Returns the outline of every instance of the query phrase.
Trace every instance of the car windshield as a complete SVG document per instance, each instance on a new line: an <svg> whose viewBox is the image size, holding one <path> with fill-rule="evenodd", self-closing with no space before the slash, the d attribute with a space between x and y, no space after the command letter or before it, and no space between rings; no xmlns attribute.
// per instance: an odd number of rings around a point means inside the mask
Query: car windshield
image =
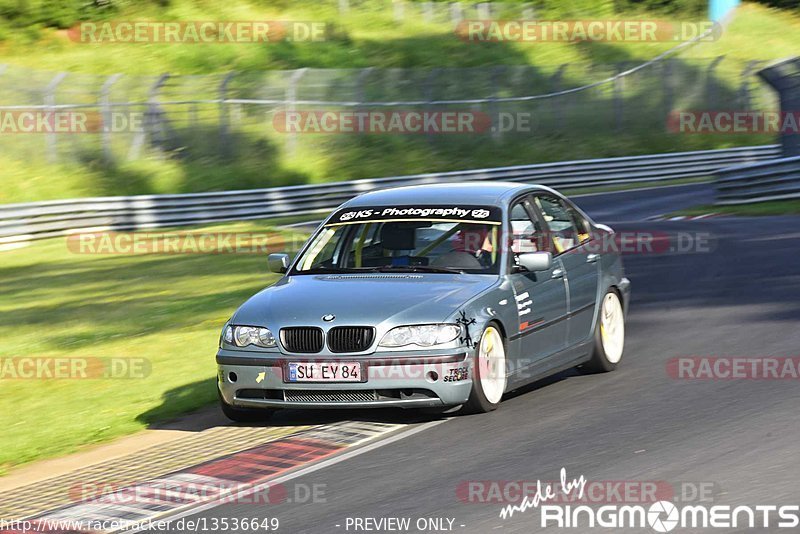
<svg viewBox="0 0 800 534"><path fill-rule="evenodd" d="M308 274L358 272L421 272L495 274L499 272L500 255L498 246L500 233L499 210L484 208L462 209L460 218L453 216L449 210L460 208L441 208L439 217L428 216L433 209L419 209L410 217L408 209L390 208L401 215L396 217L380 216L390 209L378 208L374 210L361 210L357 212L338 213L331 218L331 222L320 229L295 265L293 274ZM348 213L366 214L349 218ZM472 213L483 219L476 221Z"/></svg>

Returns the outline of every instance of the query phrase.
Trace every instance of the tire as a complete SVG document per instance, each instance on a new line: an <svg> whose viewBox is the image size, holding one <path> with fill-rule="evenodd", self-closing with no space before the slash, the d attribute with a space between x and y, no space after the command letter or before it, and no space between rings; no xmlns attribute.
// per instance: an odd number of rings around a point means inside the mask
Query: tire
<svg viewBox="0 0 800 534"><path fill-rule="evenodd" d="M223 399L221 394L218 389L219 402L222 412L228 419L234 422L246 423L261 422L265 421L271 418L275 411L274 409L252 409L235 407L228 404Z"/></svg>
<svg viewBox="0 0 800 534"><path fill-rule="evenodd" d="M625 328L623 308L618 294L612 287L604 296L601 302L594 334L594 346L591 359L581 368L589 372L609 372L614 370L622 358L624 346Z"/></svg>
<svg viewBox="0 0 800 534"><path fill-rule="evenodd" d="M500 405L506 384L506 371L505 340L498 325L491 322L484 330L478 343L473 369L472 389L468 400L463 407L464 413L484 413L495 410Z"/></svg>

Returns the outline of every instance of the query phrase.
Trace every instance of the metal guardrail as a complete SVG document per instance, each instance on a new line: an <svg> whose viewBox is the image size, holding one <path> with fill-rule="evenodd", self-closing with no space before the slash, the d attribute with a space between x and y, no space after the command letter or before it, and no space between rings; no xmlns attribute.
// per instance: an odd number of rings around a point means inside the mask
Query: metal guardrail
<svg viewBox="0 0 800 534"><path fill-rule="evenodd" d="M113 230L118 231L191 225L227 221L270 218L309 214L334 208L343 202L363 192L397 186L454 181L491 180L538 183L561 189L596 186L630 184L710 176L726 166L776 158L780 155L778 144L752 147L559 162L496 168L437 173L263 189L185 194L89 198L0 205L0 242L8 243L59 236L80 232Z"/></svg>
<svg viewBox="0 0 800 534"><path fill-rule="evenodd" d="M747 203L800 198L800 156L758 163L737 166L721 169L716 174L717 204L724 205L730 205Z"/></svg>

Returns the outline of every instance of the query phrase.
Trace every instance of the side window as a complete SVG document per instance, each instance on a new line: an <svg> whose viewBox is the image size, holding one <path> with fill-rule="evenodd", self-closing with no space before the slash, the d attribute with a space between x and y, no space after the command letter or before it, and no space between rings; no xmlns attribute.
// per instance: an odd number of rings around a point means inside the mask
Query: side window
<svg viewBox="0 0 800 534"><path fill-rule="evenodd" d="M509 242L511 250L515 255L530 252L545 251L549 249L546 246L542 230L537 219L531 219L523 201L516 204L512 207L510 214L510 221L512 234L509 238Z"/></svg>
<svg viewBox="0 0 800 534"><path fill-rule="evenodd" d="M556 198L547 196L536 196L535 201L536 205L540 210L545 221L550 238L556 253L560 253L570 249L580 244L583 240L588 239L588 235L584 235L578 230L571 210L560 200Z"/></svg>
<svg viewBox="0 0 800 534"><path fill-rule="evenodd" d="M592 238L591 233L591 226L587 220L577 211L572 207L568 205L568 209L572 217L578 232L578 238L580 243L584 243Z"/></svg>

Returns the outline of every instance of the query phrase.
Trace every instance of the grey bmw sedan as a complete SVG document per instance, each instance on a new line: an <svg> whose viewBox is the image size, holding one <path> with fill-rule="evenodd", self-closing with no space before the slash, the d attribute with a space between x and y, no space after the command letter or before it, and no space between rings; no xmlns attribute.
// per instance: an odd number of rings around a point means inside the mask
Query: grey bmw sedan
<svg viewBox="0 0 800 534"><path fill-rule="evenodd" d="M366 193L341 205L316 230L292 261L287 254L271 254L268 259L270 269L283 275L278 282L253 296L235 312L223 329L217 354L219 396L223 412L234 421L257 420L280 408L459 407L471 413L497 409L505 392L576 365L587 371L611 371L621 362L631 282L624 275L621 257L613 245L613 229L596 223L560 193L543 186L494 182L471 182L396 188Z"/></svg>

